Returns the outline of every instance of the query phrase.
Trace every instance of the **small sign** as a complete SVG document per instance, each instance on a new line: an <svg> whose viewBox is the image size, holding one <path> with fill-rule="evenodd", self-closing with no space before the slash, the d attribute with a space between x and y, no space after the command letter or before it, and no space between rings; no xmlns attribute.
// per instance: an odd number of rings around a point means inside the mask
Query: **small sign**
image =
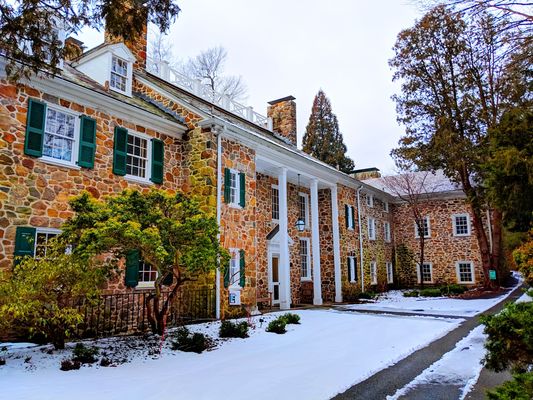
<svg viewBox="0 0 533 400"><path fill-rule="evenodd" d="M489 279L492 280L496 280L496 270L489 270Z"/></svg>
<svg viewBox="0 0 533 400"><path fill-rule="evenodd" d="M241 305L241 292L239 291L230 291L229 294L229 305Z"/></svg>

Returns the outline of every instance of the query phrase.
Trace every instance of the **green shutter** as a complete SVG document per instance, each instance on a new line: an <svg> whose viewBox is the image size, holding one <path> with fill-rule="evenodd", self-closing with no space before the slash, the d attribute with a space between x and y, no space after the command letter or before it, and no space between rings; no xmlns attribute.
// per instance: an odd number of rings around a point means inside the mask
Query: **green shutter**
<svg viewBox="0 0 533 400"><path fill-rule="evenodd" d="M224 202L228 204L229 204L230 200L230 194L231 192L230 187L231 173L230 169L226 168L225 167L224 174Z"/></svg>
<svg viewBox="0 0 533 400"><path fill-rule="evenodd" d="M245 173L240 173L240 186L239 184L240 192L240 198L239 205L244 208L246 204L246 190Z"/></svg>
<svg viewBox="0 0 533 400"><path fill-rule="evenodd" d="M354 261L354 278L353 276L354 281L358 281L358 272L357 261L357 257L354 256L353 263Z"/></svg>
<svg viewBox="0 0 533 400"><path fill-rule="evenodd" d="M15 247L14 254L15 258L15 266L19 262L22 257L28 256L33 257L34 255L35 242L36 232L36 228L28 227L20 227L20 226L16 228Z"/></svg>
<svg viewBox="0 0 533 400"><path fill-rule="evenodd" d="M347 257L347 262L348 278L348 282L351 282L352 280L351 274L350 261L350 257Z"/></svg>
<svg viewBox="0 0 533 400"><path fill-rule="evenodd" d="M349 228L349 206L347 205L345 205L345 222L346 228Z"/></svg>
<svg viewBox="0 0 533 400"><path fill-rule="evenodd" d="M139 266L139 262L140 254L138 250L132 250L127 253L126 257L125 280L125 285L128 287L136 287L138 284Z"/></svg>
<svg viewBox="0 0 533 400"><path fill-rule="evenodd" d="M96 144L96 120L86 116L81 116L80 125L80 133L79 154L78 165L82 167L90 168L94 168L94 164Z"/></svg>
<svg viewBox="0 0 533 400"><path fill-rule="evenodd" d="M227 265L226 266L224 270L224 287L229 287L230 277L230 267L229 262L230 264L231 260L229 260Z"/></svg>
<svg viewBox="0 0 533 400"><path fill-rule="evenodd" d="M24 153L31 156L40 157L42 156L46 113L46 104L33 99L29 99L27 115L27 121L25 141L24 149Z"/></svg>
<svg viewBox="0 0 533 400"><path fill-rule="evenodd" d="M244 250L240 250L240 285L241 287L245 287L245 281L246 283L245 274L245 252Z"/></svg>
<svg viewBox="0 0 533 400"><path fill-rule="evenodd" d="M152 145L152 153L151 176L151 181L155 183L159 183L159 184L163 182L164 166L164 144L162 140L156 139L151 139Z"/></svg>
<svg viewBox="0 0 533 400"><path fill-rule="evenodd" d="M173 270L172 268L171 270L165 277L162 282L162 284L168 286L172 285L174 277Z"/></svg>
<svg viewBox="0 0 533 400"><path fill-rule="evenodd" d="M114 130L114 143L113 166L113 172L114 174L123 176L126 175L127 151L128 137L128 133L127 129L120 127L116 126Z"/></svg>

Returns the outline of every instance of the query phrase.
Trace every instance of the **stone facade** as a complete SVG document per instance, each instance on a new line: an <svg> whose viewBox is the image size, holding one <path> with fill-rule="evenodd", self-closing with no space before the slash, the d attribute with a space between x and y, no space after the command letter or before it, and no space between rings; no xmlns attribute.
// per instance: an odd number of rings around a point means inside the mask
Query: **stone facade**
<svg viewBox="0 0 533 400"><path fill-rule="evenodd" d="M273 124L273 130L285 138L292 144L295 146L297 145L297 126L295 97L291 96L269 102L269 106L267 112L268 117L272 118Z"/></svg>

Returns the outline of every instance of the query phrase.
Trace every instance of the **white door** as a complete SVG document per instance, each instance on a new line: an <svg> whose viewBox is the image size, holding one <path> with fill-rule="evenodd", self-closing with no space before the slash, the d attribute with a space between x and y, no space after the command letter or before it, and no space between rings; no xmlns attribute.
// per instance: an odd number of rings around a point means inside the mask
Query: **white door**
<svg viewBox="0 0 533 400"><path fill-rule="evenodd" d="M269 262L270 266L269 271L269 289L272 293L272 304L280 304L279 271L279 254L271 254Z"/></svg>

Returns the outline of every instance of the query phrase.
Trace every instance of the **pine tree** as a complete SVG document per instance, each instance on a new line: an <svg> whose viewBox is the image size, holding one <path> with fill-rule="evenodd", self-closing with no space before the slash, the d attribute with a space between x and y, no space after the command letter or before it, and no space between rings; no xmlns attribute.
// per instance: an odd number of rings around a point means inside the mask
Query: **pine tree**
<svg viewBox="0 0 533 400"><path fill-rule="evenodd" d="M336 168L346 173L352 172L354 168L354 162L346 154L347 148L343 141L343 137L339 129L337 117L333 114L330 101L322 90L319 91L314 100L310 117L303 140L303 151Z"/></svg>

